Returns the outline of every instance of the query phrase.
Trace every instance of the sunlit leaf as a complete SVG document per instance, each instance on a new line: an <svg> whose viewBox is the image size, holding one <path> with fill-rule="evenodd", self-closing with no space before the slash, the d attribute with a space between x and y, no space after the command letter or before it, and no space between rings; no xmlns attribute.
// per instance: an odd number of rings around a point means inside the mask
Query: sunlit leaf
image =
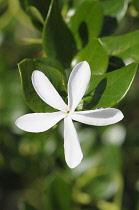
<svg viewBox="0 0 139 210"><path fill-rule="evenodd" d="M127 9L128 3L128 1L124 0L102 0L100 1L103 9L104 15L115 17L119 20L124 16Z"/></svg>
<svg viewBox="0 0 139 210"><path fill-rule="evenodd" d="M101 30L103 19L102 9L99 3L99 1L84 1L77 9L75 13L71 18L70 23L69 21L69 26L76 40L77 45L79 49L84 46L89 42L92 37L97 37L99 34Z"/></svg>
<svg viewBox="0 0 139 210"><path fill-rule="evenodd" d="M93 109L102 107L104 108L113 106L119 102L125 95L129 89L133 81L134 77L135 76L138 64L136 63L131 63L133 64L129 64L129 65L117 70L103 75L93 75L91 78L90 84L85 97L84 98L84 109Z"/></svg>
<svg viewBox="0 0 139 210"><path fill-rule="evenodd" d="M49 112L54 111L54 109L41 100L34 89L31 80L31 76L33 71L35 70L39 70L45 73L46 77L47 76L61 96L66 96L65 81L64 76L56 69L52 67L45 65L33 60L29 59L24 59L26 60L21 61L18 65L21 77L21 81L23 93L25 98L26 102L30 108L31 109L35 112Z"/></svg>
<svg viewBox="0 0 139 210"><path fill-rule="evenodd" d="M72 58L76 52L76 49L75 42L71 33L67 26L63 20L60 9L59 10L59 5L57 0L53 0L51 4L50 10L45 22L43 33L43 46L46 53L47 57L52 57L52 58L57 60L65 67L69 67L71 62Z"/></svg>
<svg viewBox="0 0 139 210"><path fill-rule="evenodd" d="M107 50L109 55L115 56L120 58L123 59L124 63L127 64L134 62L139 61L139 30L129 33L117 36L110 36L102 38L101 39L102 43L103 43Z"/></svg>
<svg viewBox="0 0 139 210"><path fill-rule="evenodd" d="M107 52L105 48L102 44L99 39L95 38L92 38L90 42L88 43L86 47L79 51L80 52L76 54L72 62L73 66L79 62L86 60L89 64L93 75L94 74L100 74L105 73L108 66L108 56Z"/></svg>

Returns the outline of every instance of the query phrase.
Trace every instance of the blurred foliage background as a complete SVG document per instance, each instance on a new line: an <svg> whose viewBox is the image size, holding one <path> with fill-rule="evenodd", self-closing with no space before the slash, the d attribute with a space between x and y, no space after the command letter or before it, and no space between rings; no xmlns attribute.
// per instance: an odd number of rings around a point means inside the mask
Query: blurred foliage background
<svg viewBox="0 0 139 210"><path fill-rule="evenodd" d="M54 131L40 133L38 134L27 133L20 130L15 126L15 120L20 116L31 111L26 104L22 94L19 72L17 67L17 63L26 58L32 58L44 56L44 51L41 44L41 37L42 17L36 20L32 11L30 17L27 15L26 6L34 1L0 0L0 210L139 210L139 93L139 75L138 70L131 88L126 96L117 106L123 113L125 117L120 123L111 126L101 127L96 127L75 123L81 142L81 146L84 154L84 158L81 164L73 170L69 169L64 160L63 141L63 125L61 122ZM109 64L106 70L110 72L123 66L123 62L128 63L130 57L135 61L139 61L139 34L135 37L129 36L113 40L109 43L105 36L120 36L130 32L136 32L139 28L139 0L130 1L112 0L102 0L100 2L103 13L103 21L101 31L96 33L108 48L108 43L112 47L125 42L123 52L119 55L109 52ZM78 8L85 1L60 0L60 4L63 16L67 21L72 12L71 8ZM42 0L46 13L42 13L43 18L45 18L49 3ZM43 7L36 6L41 12ZM75 31L70 22L69 26ZM82 46L78 41L78 47ZM134 44L129 45L134 40ZM33 26L37 24L37 28Z"/></svg>

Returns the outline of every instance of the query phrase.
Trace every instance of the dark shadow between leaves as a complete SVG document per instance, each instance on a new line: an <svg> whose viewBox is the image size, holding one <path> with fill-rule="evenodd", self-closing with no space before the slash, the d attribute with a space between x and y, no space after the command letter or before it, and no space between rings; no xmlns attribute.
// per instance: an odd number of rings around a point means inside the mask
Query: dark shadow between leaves
<svg viewBox="0 0 139 210"><path fill-rule="evenodd" d="M109 59L109 64L107 72L111 72L115 70L119 69L125 66L125 65L122 59L118 57L114 56L111 56Z"/></svg>
<svg viewBox="0 0 139 210"><path fill-rule="evenodd" d="M103 26L101 32L100 37L107 36L113 33L116 29L118 25L117 21L115 17L107 16L104 17Z"/></svg>
<svg viewBox="0 0 139 210"><path fill-rule="evenodd" d="M89 37L88 39L88 31L86 22L83 21L83 23L82 21L79 27L79 30L78 30L80 37L82 41L82 47L85 47L87 45Z"/></svg>
<svg viewBox="0 0 139 210"><path fill-rule="evenodd" d="M91 109L95 107L96 107L96 106L99 102L106 88L107 84L107 78L103 78L105 79L102 79L99 83L96 88L91 91L89 91L91 92L87 94L84 98L89 98L89 103L85 102L84 107L86 109ZM92 93L92 92L94 92L93 96Z"/></svg>

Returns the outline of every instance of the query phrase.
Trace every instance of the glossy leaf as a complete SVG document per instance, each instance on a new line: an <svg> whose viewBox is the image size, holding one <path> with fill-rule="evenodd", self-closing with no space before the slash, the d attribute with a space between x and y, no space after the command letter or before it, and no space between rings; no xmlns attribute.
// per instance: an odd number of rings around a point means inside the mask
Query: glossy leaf
<svg viewBox="0 0 139 210"><path fill-rule="evenodd" d="M89 64L93 75L94 74L102 74L106 72L108 65L108 55L106 50L102 43L101 43L99 39L95 38L92 38L90 42L88 43L86 47L79 51L79 53L77 53L73 59L72 63L73 67L79 62L86 60Z"/></svg>
<svg viewBox="0 0 139 210"><path fill-rule="evenodd" d="M71 18L70 23L69 21L69 26L76 40L77 45L79 49L84 46L89 42L92 37L97 37L99 34L101 30L103 20L103 16L101 7L99 3L99 1L85 1L78 7L75 13Z"/></svg>
<svg viewBox="0 0 139 210"><path fill-rule="evenodd" d="M74 39L70 31L67 26L63 20L57 0L53 0L51 4L50 10L45 22L43 33L43 46L45 51L47 55L47 57L52 57L52 58L57 60L66 68L70 66L70 61L71 63L72 58L76 52L76 48Z"/></svg>
<svg viewBox="0 0 139 210"><path fill-rule="evenodd" d="M107 50L109 55L116 56L122 59L123 59L124 63L127 64L134 62L139 61L139 30L126 34L117 36L112 36L101 38L101 42L103 43Z"/></svg>
<svg viewBox="0 0 139 210"><path fill-rule="evenodd" d="M84 98L84 109L90 109L101 108L99 107L105 108L113 106L117 104L125 95L129 89L133 81L137 68L138 64L137 63L133 63L129 65L115 71L101 75L93 75L91 78L91 80L85 97Z"/></svg>
<svg viewBox="0 0 139 210"><path fill-rule="evenodd" d="M127 9L128 3L128 1L124 0L111 0L113 1L107 0L102 0L100 1L103 9L104 15L115 17L119 20L122 20L120 19L124 16Z"/></svg>
<svg viewBox="0 0 139 210"><path fill-rule="evenodd" d="M34 89L31 80L31 76L33 71L35 70L39 70L45 73L46 77L47 76L61 96L65 97L67 94L66 95L65 81L64 76L56 69L52 67L42 64L30 59L26 59L22 61L18 64L18 65L21 77L21 81L23 93L25 98L26 102L30 108L31 109L35 112L50 112L54 111L54 109L41 100Z"/></svg>
<svg viewBox="0 0 139 210"><path fill-rule="evenodd" d="M61 173L61 175L56 174L58 175L53 176L49 182L47 182L47 184L45 198L46 209L53 210L71 210L71 188L68 182L63 178Z"/></svg>

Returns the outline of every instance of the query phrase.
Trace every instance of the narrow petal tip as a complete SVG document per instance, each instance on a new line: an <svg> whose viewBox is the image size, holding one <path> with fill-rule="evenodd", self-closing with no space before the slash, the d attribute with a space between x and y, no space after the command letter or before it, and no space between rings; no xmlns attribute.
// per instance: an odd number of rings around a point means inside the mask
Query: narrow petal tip
<svg viewBox="0 0 139 210"><path fill-rule="evenodd" d="M118 109L114 108L102 108L100 109L84 111L74 112L72 115L72 119L79 122L90 125L100 126L104 126L117 123L118 122L122 120L124 116L122 112Z"/></svg>
<svg viewBox="0 0 139 210"><path fill-rule="evenodd" d="M123 113L118 109L117 110L117 123L119 119L120 122L124 117Z"/></svg>
<svg viewBox="0 0 139 210"><path fill-rule="evenodd" d="M19 129L24 130L22 127L22 116L18 118L15 122L15 124Z"/></svg>
<svg viewBox="0 0 139 210"><path fill-rule="evenodd" d="M80 158L79 156L77 162L76 160L69 162L69 160L67 161L66 162L70 169L71 168L72 169L78 166L81 162L83 158L83 154L81 154Z"/></svg>
<svg viewBox="0 0 139 210"><path fill-rule="evenodd" d="M82 61L82 63L81 61L82 65L86 65L86 67L90 69L90 67L87 61Z"/></svg>
<svg viewBox="0 0 139 210"><path fill-rule="evenodd" d="M32 81L34 81L34 77L38 76L37 77L39 76L37 75L44 74L43 72L42 74L42 72L38 70L34 70L32 74Z"/></svg>
<svg viewBox="0 0 139 210"><path fill-rule="evenodd" d="M64 147L65 159L67 164L70 168L74 168L79 165L83 157L83 154L80 145L79 139L74 125L70 116L67 116L64 120Z"/></svg>

